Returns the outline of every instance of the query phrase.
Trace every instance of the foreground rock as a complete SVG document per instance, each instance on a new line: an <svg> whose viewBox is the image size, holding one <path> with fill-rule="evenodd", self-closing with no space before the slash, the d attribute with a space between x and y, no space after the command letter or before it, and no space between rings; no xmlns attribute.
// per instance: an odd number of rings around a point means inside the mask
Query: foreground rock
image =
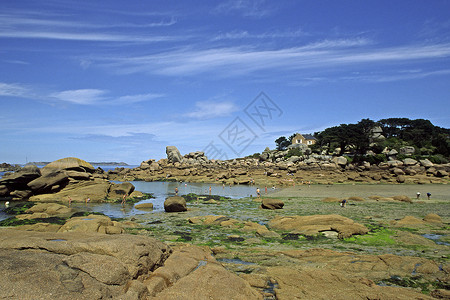
<svg viewBox="0 0 450 300"><path fill-rule="evenodd" d="M249 299L262 299L262 296L249 285L246 281L234 274L226 270L211 256L210 251L196 247L190 246L185 246L175 251L166 261L162 267L154 271L144 283L148 288L151 299L240 299L244 300Z"/></svg>
<svg viewBox="0 0 450 300"><path fill-rule="evenodd" d="M338 215L313 215L311 216L290 216L286 217L280 216L276 217L269 222L269 227L278 230L283 230L306 235L316 235L324 231L334 231L338 232L338 238L347 238L356 234L367 234L368 230L365 226L355 222L348 218Z"/></svg>
<svg viewBox="0 0 450 300"><path fill-rule="evenodd" d="M282 209L284 205L284 203L282 200L271 198L265 198L262 200L261 207L261 208L266 209L272 209L270 210L278 209Z"/></svg>
<svg viewBox="0 0 450 300"><path fill-rule="evenodd" d="M339 252L326 249L317 249L277 251L258 249L254 249L236 254L244 261L258 261L262 256L265 262L272 261L271 266L254 268L251 273L240 275L245 279L255 288L267 290L271 285L274 289L273 298L284 300L297 299L396 299L400 300L407 299L425 300L433 298L422 293L418 289L408 288L385 286L393 279L419 280L433 292L429 294L442 294L444 290L433 290L432 286L426 283L441 283L441 286L446 286L449 280L448 275L449 263L440 264L422 257L400 256L390 254L380 255L367 255L350 252Z"/></svg>
<svg viewBox="0 0 450 300"><path fill-rule="evenodd" d="M186 201L183 197L177 196L172 196L174 197L169 197L165 200L164 204L164 208L166 212L180 212L187 211Z"/></svg>
<svg viewBox="0 0 450 300"><path fill-rule="evenodd" d="M148 237L128 235L115 236L92 234L64 233L46 233L0 229L0 276L1 296L14 299L98 299L114 297L118 297L127 293L125 285L132 287L143 285L137 280L141 277L162 265L172 251L164 244ZM128 289L128 295L136 292L132 289Z"/></svg>
<svg viewBox="0 0 450 300"><path fill-rule="evenodd" d="M174 251L166 245L150 237L130 235L117 235L113 236L93 234L67 233L46 233L0 229L0 275L1 297L15 299L187 299L262 299L261 294L250 286L248 282L227 270L213 257L208 249L191 246L180 247Z"/></svg>

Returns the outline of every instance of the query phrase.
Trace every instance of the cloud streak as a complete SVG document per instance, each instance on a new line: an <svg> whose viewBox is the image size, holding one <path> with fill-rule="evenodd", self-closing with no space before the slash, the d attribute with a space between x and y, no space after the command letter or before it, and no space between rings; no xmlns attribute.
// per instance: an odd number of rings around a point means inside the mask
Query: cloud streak
<svg viewBox="0 0 450 300"><path fill-rule="evenodd" d="M13 12L9 14L0 14L0 38L35 39L69 40L78 41L113 42L147 43L171 41L186 39L186 37L168 35L164 36L143 31L147 29L172 26L177 23L176 18L164 19L149 23L148 22L136 23L118 23L114 22L106 23L92 23L84 21L60 20L61 16L46 16L47 19L34 17L27 14L20 14ZM119 31L135 29L135 32L126 35L112 31L114 28Z"/></svg>
<svg viewBox="0 0 450 300"><path fill-rule="evenodd" d="M186 48L174 51L151 55L128 57L100 57L95 61L102 66L114 68L120 73L149 73L170 76L188 76L206 73L211 73L220 77L248 75L254 73L265 74L259 71L276 71L281 72L314 69L327 69L342 66L357 66L361 65L400 62L406 63L420 60L427 61L437 61L450 56L450 43L427 45L416 45L378 48L371 45L371 41L364 39L348 39L346 40L327 40L309 44L304 46L278 49L274 50L263 50L247 47L240 47L205 49L192 49Z"/></svg>
<svg viewBox="0 0 450 300"><path fill-rule="evenodd" d="M231 115L231 113L236 112L239 108L233 103L229 101L218 102L210 101L200 101L195 103L196 109L193 111L185 114L186 117L191 118L204 120L207 119L211 119L219 117L227 117Z"/></svg>
<svg viewBox="0 0 450 300"><path fill-rule="evenodd" d="M166 96L164 94L154 93L137 94L133 95L127 95L116 97L109 96L110 92L109 90L95 89L83 89L69 90L47 93L43 93L36 90L17 83L6 83L0 82L0 97L14 97L34 100L38 100L44 102L64 102L79 105L123 105L149 101Z"/></svg>

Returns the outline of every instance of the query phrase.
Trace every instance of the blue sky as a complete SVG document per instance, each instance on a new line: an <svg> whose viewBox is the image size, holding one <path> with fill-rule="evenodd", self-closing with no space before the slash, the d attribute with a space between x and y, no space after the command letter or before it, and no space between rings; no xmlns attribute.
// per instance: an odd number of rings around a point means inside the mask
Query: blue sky
<svg viewBox="0 0 450 300"><path fill-rule="evenodd" d="M260 152L267 146L274 148L276 138L296 132L310 133L343 123L354 123L363 118L378 119L393 117L421 118L430 119L434 125L449 128L450 122L450 1L293 1L234 0L226 1L86 1L64 0L32 1L0 1L0 162L51 161L72 155L90 161L124 161L134 165L151 158L165 158L165 145L175 145L184 153L204 149L211 158L229 158Z"/></svg>

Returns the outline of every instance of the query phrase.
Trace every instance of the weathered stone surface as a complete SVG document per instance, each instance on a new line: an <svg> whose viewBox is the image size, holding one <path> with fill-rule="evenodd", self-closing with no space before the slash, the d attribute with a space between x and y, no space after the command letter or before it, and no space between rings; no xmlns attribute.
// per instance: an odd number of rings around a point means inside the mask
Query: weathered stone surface
<svg viewBox="0 0 450 300"><path fill-rule="evenodd" d="M435 172L435 176L438 177L445 177L449 175L449 173L447 171L443 170L438 170Z"/></svg>
<svg viewBox="0 0 450 300"><path fill-rule="evenodd" d="M419 161L421 165L427 168L432 167L433 167L434 164L430 161L428 159L424 159Z"/></svg>
<svg viewBox="0 0 450 300"><path fill-rule="evenodd" d="M416 160L409 158L405 158L403 161L404 165L407 166L412 166L417 164L418 162Z"/></svg>
<svg viewBox="0 0 450 300"><path fill-rule="evenodd" d="M278 209L282 209L284 205L284 203L282 200L271 198L265 198L262 200L261 207L261 208L266 209L273 209L271 210Z"/></svg>
<svg viewBox="0 0 450 300"><path fill-rule="evenodd" d="M30 208L26 211L27 214L40 213L45 213L51 216L62 215L67 215L72 213L73 211L74 210L64 205L62 205L55 203L39 203Z"/></svg>
<svg viewBox="0 0 450 300"><path fill-rule="evenodd" d="M359 224L348 218L338 215L313 215L309 216L287 216L289 217L277 216L269 222L269 227L279 230L284 230L307 235L314 235L318 234L322 231L335 231L339 233L339 238L346 238L356 234L364 234L368 233L368 229L363 225Z"/></svg>
<svg viewBox="0 0 450 300"><path fill-rule="evenodd" d="M107 234L119 234L123 232L123 228L121 227L120 223L111 221L110 217L99 215L89 215L85 217L75 217L68 220L57 232L80 232L91 233L93 232Z"/></svg>
<svg viewBox="0 0 450 300"><path fill-rule="evenodd" d="M71 170L76 171L93 173L95 172L95 168L89 163L85 161L78 158L72 157L66 157L68 158L63 158L50 163L43 167L41 171L43 175L54 172L60 170Z"/></svg>
<svg viewBox="0 0 450 300"><path fill-rule="evenodd" d="M377 286L374 281L361 277L349 277L347 273L336 271L318 269L314 270L295 270L285 267L274 267L269 270L272 277L279 284L275 291L278 300L288 300L293 299L293 294L298 299L334 299L338 300L357 299L389 299L396 300L407 299L424 300L432 298L416 291L397 287L385 287Z"/></svg>
<svg viewBox="0 0 450 300"><path fill-rule="evenodd" d="M167 158L169 162L173 163L180 162L180 164L183 160L183 156L182 156L176 146L167 146L166 149Z"/></svg>
<svg viewBox="0 0 450 300"><path fill-rule="evenodd" d="M161 266L172 250L165 245L151 238L142 236L127 235L113 236L93 234L65 233L47 233L15 230L9 229L0 229L0 276L1 296L13 299L102 299L109 298L124 299L123 295L127 282L135 282L137 278Z"/></svg>
<svg viewBox="0 0 450 300"><path fill-rule="evenodd" d="M336 157L332 159L332 163L333 162L340 166L346 166L348 162L347 158L346 158L342 156L338 156L340 157Z"/></svg>
<svg viewBox="0 0 450 300"><path fill-rule="evenodd" d="M11 191L19 189L19 190L24 189L28 189L27 184L31 181L41 176L40 169L33 165L27 165L27 166L13 173L7 175L0 179L0 186L4 186L3 192L6 196L6 191Z"/></svg>
<svg viewBox="0 0 450 300"><path fill-rule="evenodd" d="M153 203L139 203L141 204L136 204L134 207L138 209L145 210L152 210L153 208Z"/></svg>
<svg viewBox="0 0 450 300"><path fill-rule="evenodd" d="M257 299L263 299L262 295L253 289L245 280L230 272L216 262L212 256L196 247L186 247L174 252L167 260L162 268L157 269L145 283L149 290L152 299L234 299L238 300Z"/></svg>
<svg viewBox="0 0 450 300"><path fill-rule="evenodd" d="M169 197L165 200L164 204L164 208L166 212L182 212L187 210L186 201L183 197L177 196L172 196L174 197Z"/></svg>
<svg viewBox="0 0 450 300"><path fill-rule="evenodd" d="M121 198L125 195L129 195L134 191L135 187L129 182L123 182L125 183L115 184L113 183L110 187L107 198L111 199L115 199L113 200L119 199L123 199Z"/></svg>
<svg viewBox="0 0 450 300"><path fill-rule="evenodd" d="M406 180L404 175L398 175L396 179L397 182L400 183L404 183L405 181Z"/></svg>
<svg viewBox="0 0 450 300"><path fill-rule="evenodd" d="M72 184L68 184L64 189L56 193L50 194L43 194L30 197L30 201L42 202L59 201L63 201L67 202L69 195L74 202L84 202L88 198L93 202L99 202L104 200L107 198L111 183L104 181L99 182L91 181L82 181L77 183Z"/></svg>
<svg viewBox="0 0 450 300"><path fill-rule="evenodd" d="M43 193L50 192L53 186L59 185L65 185L69 180L69 178L67 174L63 171L54 171L52 172L48 172L44 175L40 177L35 179L27 184L30 189L35 193Z"/></svg>
<svg viewBox="0 0 450 300"><path fill-rule="evenodd" d="M404 146L399 149L399 153L405 155L413 155L415 152L415 148L411 146Z"/></svg>
<svg viewBox="0 0 450 300"><path fill-rule="evenodd" d="M91 179L91 175L92 176L90 173L77 171L66 171L66 173L70 179L71 178L77 180L87 180Z"/></svg>

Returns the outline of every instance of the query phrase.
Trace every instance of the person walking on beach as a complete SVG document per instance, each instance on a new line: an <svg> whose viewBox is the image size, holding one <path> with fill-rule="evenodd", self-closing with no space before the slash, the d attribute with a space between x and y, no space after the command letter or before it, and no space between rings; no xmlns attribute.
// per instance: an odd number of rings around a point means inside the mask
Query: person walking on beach
<svg viewBox="0 0 450 300"><path fill-rule="evenodd" d="M427 199L430 200L431 194L432 193L427 192Z"/></svg>
<svg viewBox="0 0 450 300"><path fill-rule="evenodd" d="M260 194L260 190L258 187L256 190L257 197L258 199L262 196Z"/></svg>
<svg viewBox="0 0 450 300"><path fill-rule="evenodd" d="M345 208L346 206L347 200L345 199L344 198L341 202L341 207Z"/></svg>
<svg viewBox="0 0 450 300"><path fill-rule="evenodd" d="M419 199L421 194L422 193L418 192L416 194L417 199Z"/></svg>
<svg viewBox="0 0 450 300"><path fill-rule="evenodd" d="M210 185L209 190L209 195L211 195L211 194L212 189Z"/></svg>
<svg viewBox="0 0 450 300"><path fill-rule="evenodd" d="M88 196L85 200L86 205L88 202L90 202L90 198Z"/></svg>
<svg viewBox="0 0 450 300"><path fill-rule="evenodd" d="M128 197L128 194L124 194L123 199L121 204L123 208L126 202L126 198Z"/></svg>
<svg viewBox="0 0 450 300"><path fill-rule="evenodd" d="M178 189L179 188L175 187L175 194L177 197L178 193Z"/></svg>
<svg viewBox="0 0 450 300"><path fill-rule="evenodd" d="M267 194L268 190L267 186L265 186L265 194Z"/></svg>

